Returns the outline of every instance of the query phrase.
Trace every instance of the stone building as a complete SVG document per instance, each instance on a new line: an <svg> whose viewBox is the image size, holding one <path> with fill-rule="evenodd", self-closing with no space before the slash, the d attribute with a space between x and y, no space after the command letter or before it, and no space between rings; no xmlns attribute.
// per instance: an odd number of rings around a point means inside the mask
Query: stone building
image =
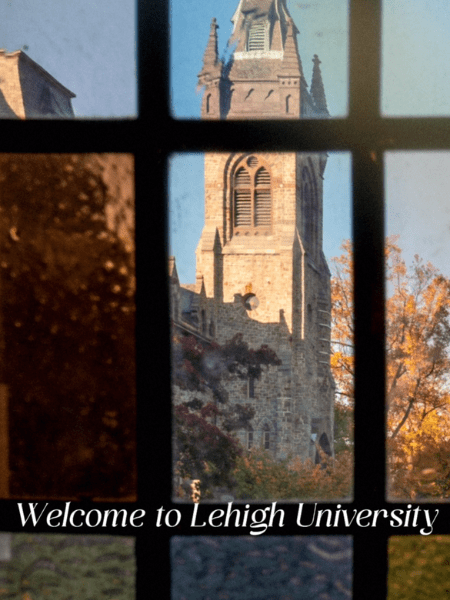
<svg viewBox="0 0 450 600"><path fill-rule="evenodd" d="M76 95L66 88L21 50L9 53L1 48L0 53L0 118L24 119L35 118L73 118L74 114L71 101Z"/></svg>
<svg viewBox="0 0 450 600"><path fill-rule="evenodd" d="M174 260L170 264L170 279L172 318L179 331L222 344L240 332L251 349L266 344L276 352L282 365L269 367L260 378L244 382L235 378L227 382L230 401L255 407L255 416L247 429L236 432L245 447L263 446L279 459L289 455L318 460L317 445L331 455L333 447L334 382L330 371L330 273L322 250L323 222L323 176L327 160L327 154L237 152L233 153L208 153L205 157L205 222L197 249L196 284L180 286ZM318 57L314 56L312 81L308 92L296 41L297 30L283 0L241 0L231 22L235 25L229 45L234 49L226 65L218 57L217 24L213 18L199 81L203 88L202 119L287 118L323 118L328 116ZM174 390L175 403L186 399L186 391Z"/></svg>

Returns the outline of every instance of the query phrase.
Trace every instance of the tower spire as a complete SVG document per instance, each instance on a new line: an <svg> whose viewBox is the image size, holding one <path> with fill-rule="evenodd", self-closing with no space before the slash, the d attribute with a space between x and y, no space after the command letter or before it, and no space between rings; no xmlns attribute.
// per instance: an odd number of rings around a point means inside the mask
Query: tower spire
<svg viewBox="0 0 450 600"><path fill-rule="evenodd" d="M219 27L214 17L211 22L208 42L203 57L203 66L201 71L198 76L198 88L205 87L202 106L202 118L216 119L220 119L220 83L222 76L222 71L223 65L219 58L218 51L218 39L217 30Z"/></svg>
<svg viewBox="0 0 450 600"><path fill-rule="evenodd" d="M324 89L320 67L321 62L315 53L313 60L314 65L313 68L311 85L310 92L316 106L319 111L329 116Z"/></svg>
<svg viewBox="0 0 450 600"><path fill-rule="evenodd" d="M295 76L304 78L301 60L298 49L296 37L296 29L291 17L287 21L287 29L281 70L283 75Z"/></svg>
<svg viewBox="0 0 450 600"><path fill-rule="evenodd" d="M209 37L204 55L202 69L199 75L199 86L204 88L201 117L205 119L271 119L286 118L291 119L316 117L321 118L329 116L319 65L319 59L315 55L311 90L309 93L297 44L298 30L288 10L285 0L239 0L237 8L232 18L233 32L228 43L229 59L219 60L218 50L217 21L212 19Z"/></svg>
<svg viewBox="0 0 450 600"><path fill-rule="evenodd" d="M203 72L208 71L212 68L216 67L219 63L218 48L218 39L217 30L219 27L216 18L213 18L211 22L208 42L204 53L203 60L203 67L202 71L199 76L200 77Z"/></svg>

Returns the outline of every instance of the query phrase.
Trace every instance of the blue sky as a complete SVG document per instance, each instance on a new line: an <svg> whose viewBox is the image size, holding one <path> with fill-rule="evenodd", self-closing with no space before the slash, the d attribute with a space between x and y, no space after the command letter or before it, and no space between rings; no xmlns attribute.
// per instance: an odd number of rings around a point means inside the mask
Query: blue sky
<svg viewBox="0 0 450 600"><path fill-rule="evenodd" d="M382 108L385 115L399 116L403 115L426 116L450 116L450 6L448 0L383 0L382 64Z"/></svg>
<svg viewBox="0 0 450 600"><path fill-rule="evenodd" d="M447 0L384 0L383 10L382 61L382 109L384 114L392 116L409 116L450 115L450 6ZM450 153L410 153L386 154L386 211L387 233L400 235L400 242L407 264L411 263L415 253L432 262L446 275L450 277L450 201L447 192L450 188ZM179 118L199 118L201 94L196 93L197 75L201 68L203 54L208 37L211 18L216 16L219 26L219 54L223 54L231 29L230 19L238 4L238 0L171 0L171 86L172 112ZM287 0L288 7L299 29L298 44L306 79L310 82L313 54L319 54L329 110L333 117L344 117L347 111L348 75L348 5L346 0L318 0L310 3ZM203 163L201 155L172 156L170 174L170 217L171 251L176 256L181 280L186 283L195 281L195 251L203 223ZM324 213L324 250L328 259L339 254L341 241L350 237L351 159L349 154L330 154L325 174Z"/></svg>
<svg viewBox="0 0 450 600"><path fill-rule="evenodd" d="M78 97L72 99L76 117L122 117L135 116L137 112L136 47L136 11L135 0L95 0L91 2L84 0L1 0L1 46L10 52L21 49Z"/></svg>

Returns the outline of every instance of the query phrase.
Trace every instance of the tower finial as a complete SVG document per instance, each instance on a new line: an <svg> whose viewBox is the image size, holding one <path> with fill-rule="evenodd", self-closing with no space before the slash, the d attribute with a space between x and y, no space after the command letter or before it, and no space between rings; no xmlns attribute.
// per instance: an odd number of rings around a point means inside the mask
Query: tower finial
<svg viewBox="0 0 450 600"><path fill-rule="evenodd" d="M310 92L316 106L318 110L325 114L325 115L329 115L322 78L321 71L319 66L321 63L316 53L313 58L313 64L314 62L312 77Z"/></svg>
<svg viewBox="0 0 450 600"><path fill-rule="evenodd" d="M217 29L219 27L215 18L211 21L209 37L203 58L203 66L201 71L198 75L198 84L197 89L204 87L204 94L202 106L202 118L220 118L220 84L222 76L223 65L219 58L218 51L218 40Z"/></svg>
<svg viewBox="0 0 450 600"><path fill-rule="evenodd" d="M218 54L218 39L217 30L219 27L215 17L211 20L209 37L206 49L203 57L203 61L204 69L208 66L214 66L218 63L219 59Z"/></svg>
<svg viewBox="0 0 450 600"><path fill-rule="evenodd" d="M282 68L283 74L288 74L292 76L299 76L303 78L303 72L301 60L298 50L296 36L296 28L291 17L287 18L287 26L283 57Z"/></svg>

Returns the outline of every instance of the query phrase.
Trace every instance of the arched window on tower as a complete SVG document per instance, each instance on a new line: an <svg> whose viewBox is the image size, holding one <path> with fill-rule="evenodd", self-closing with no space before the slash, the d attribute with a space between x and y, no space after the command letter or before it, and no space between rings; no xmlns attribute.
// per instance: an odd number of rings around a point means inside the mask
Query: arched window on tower
<svg viewBox="0 0 450 600"><path fill-rule="evenodd" d="M211 93L206 96L206 113L209 114L210 112Z"/></svg>
<svg viewBox="0 0 450 600"><path fill-rule="evenodd" d="M242 161L238 166L233 177L233 205L232 212L233 232L236 236L240 233L270 233L272 222L272 197L271 178L269 170L264 166L259 158L255 156L250 156Z"/></svg>
<svg viewBox="0 0 450 600"><path fill-rule="evenodd" d="M291 105L291 99L292 99L291 95L288 95L286 98L285 103L286 101L286 114L289 114L291 111L292 110Z"/></svg>
<svg viewBox="0 0 450 600"><path fill-rule="evenodd" d="M269 49L268 28L268 20L259 20L257 21L253 21L250 26L248 31L247 46L247 51L263 51Z"/></svg>

